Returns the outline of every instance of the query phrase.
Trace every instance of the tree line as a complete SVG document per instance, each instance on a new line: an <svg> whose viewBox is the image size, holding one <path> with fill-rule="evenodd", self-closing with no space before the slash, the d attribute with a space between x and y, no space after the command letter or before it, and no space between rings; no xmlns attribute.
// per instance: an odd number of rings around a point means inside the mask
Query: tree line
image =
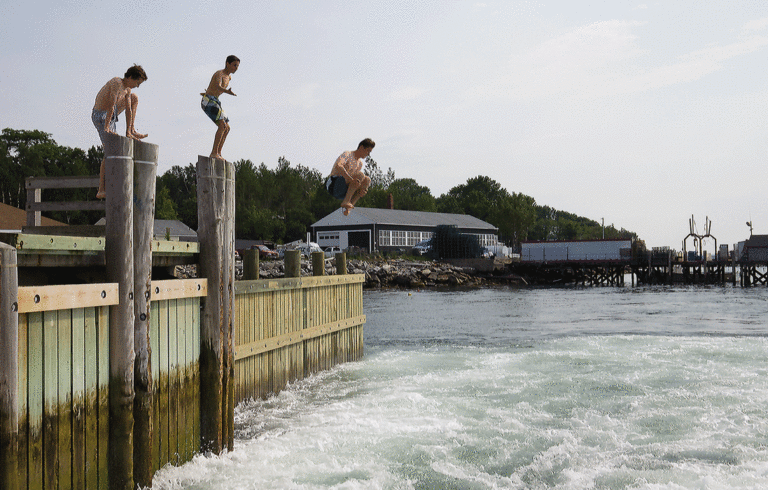
<svg viewBox="0 0 768 490"><path fill-rule="evenodd" d="M359 207L385 208L391 194L395 209L472 215L497 227L502 241L516 249L522 240L572 240L610 238L638 238L634 232L609 226L604 228L597 221L536 203L534 198L521 193L510 192L488 176L473 177L435 198L429 189L410 178L397 178L391 167L385 171L370 156L366 160L365 172L371 179L370 191L357 203ZM240 239L258 239L284 243L305 237L312 224L335 210L339 204L324 188L325 175L316 169L293 163L281 156L274 169L246 160L235 161L236 209L236 236ZM103 155L102 147L91 147L88 151L58 145L48 133L35 130L16 130L5 128L0 137L0 202L24 209L26 201L25 179L30 176L52 176L97 175ZM184 167L175 166L157 178L156 199L156 219L179 219L192 229L197 229L196 167L191 163ZM95 200L95 189L49 189L43 191L43 200ZM101 217L100 212L45 212L48 217L70 224L92 224Z"/></svg>

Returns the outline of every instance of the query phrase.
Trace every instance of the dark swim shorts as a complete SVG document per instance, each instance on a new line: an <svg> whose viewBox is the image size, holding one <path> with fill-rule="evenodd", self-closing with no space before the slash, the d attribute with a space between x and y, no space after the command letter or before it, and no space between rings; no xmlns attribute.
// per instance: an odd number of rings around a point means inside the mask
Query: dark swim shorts
<svg viewBox="0 0 768 490"><path fill-rule="evenodd" d="M330 176L325 183L326 187L331 195L337 199L343 200L346 196L348 188L347 184L343 176Z"/></svg>

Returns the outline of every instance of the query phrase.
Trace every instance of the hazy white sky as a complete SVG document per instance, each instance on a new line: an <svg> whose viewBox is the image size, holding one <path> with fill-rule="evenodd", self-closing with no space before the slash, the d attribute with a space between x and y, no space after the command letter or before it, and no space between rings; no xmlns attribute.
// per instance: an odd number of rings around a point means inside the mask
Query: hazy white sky
<svg viewBox="0 0 768 490"><path fill-rule="evenodd" d="M232 129L222 153L229 160L247 159L274 167L279 157L328 172L338 154L369 136L378 143L371 156L384 168L429 187L435 197L477 175L488 175L508 190L533 196L537 202L638 232L649 246L668 245L680 250L692 214L702 234L707 215L718 243L733 243L749 236L746 221L752 220L755 233L768 233L768 3L762 0L689 0L640 3L636 1L406 1L388 0L338 1L250 0L246 1L168 0L121 2L98 0L5 0L0 19L0 88L0 127L44 130L60 144L86 148L100 143L89 116L96 93L106 81L138 62L150 77L136 92L140 98L136 127L160 147L160 174L174 165L187 165L210 152L216 127L201 111L199 95L229 53L242 60L230 86L237 96L221 95Z"/></svg>

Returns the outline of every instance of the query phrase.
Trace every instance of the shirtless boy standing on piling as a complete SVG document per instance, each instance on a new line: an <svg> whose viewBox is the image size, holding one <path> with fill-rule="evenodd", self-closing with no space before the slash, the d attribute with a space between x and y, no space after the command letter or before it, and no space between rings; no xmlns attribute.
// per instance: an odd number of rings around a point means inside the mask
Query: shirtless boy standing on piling
<svg viewBox="0 0 768 490"><path fill-rule="evenodd" d="M214 73L207 89L202 95L201 108L218 127L215 136L213 148L209 158L222 159L221 151L224 143L230 129L228 117L224 113L218 98L223 92L235 96L236 96L228 86L230 82L232 74L237 71L240 61L236 56L231 55L226 58L226 63L225 68Z"/></svg>
<svg viewBox="0 0 768 490"><path fill-rule="evenodd" d="M123 78L116 77L107 82L98 93L92 111L92 121L98 132L103 146L105 146L105 134L110 133L116 133L116 123L118 119L118 115L124 111L126 112L126 137L139 140L148 136L138 133L135 129L134 124L138 102L138 96L130 91L139 87L148 77L140 65L134 65L127 70ZM96 198L105 199L105 160L103 160L100 169L100 183Z"/></svg>

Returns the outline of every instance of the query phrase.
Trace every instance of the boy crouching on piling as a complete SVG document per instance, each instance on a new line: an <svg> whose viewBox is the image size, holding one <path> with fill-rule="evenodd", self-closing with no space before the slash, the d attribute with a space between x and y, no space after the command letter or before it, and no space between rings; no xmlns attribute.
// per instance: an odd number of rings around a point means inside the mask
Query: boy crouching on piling
<svg viewBox="0 0 768 490"><path fill-rule="evenodd" d="M134 65L127 70L123 78L117 77L113 78L104 85L98 93L92 111L92 121L98 132L103 147L106 147L105 134L110 133L115 134L118 115L124 111L126 112L126 137L134 139L141 139L146 138L147 134L141 134L136 131L134 124L138 103L138 96L130 91L137 88L148 78L142 67L138 65ZM100 180L97 198L102 199L106 198L105 189L105 160L102 160L100 171Z"/></svg>

